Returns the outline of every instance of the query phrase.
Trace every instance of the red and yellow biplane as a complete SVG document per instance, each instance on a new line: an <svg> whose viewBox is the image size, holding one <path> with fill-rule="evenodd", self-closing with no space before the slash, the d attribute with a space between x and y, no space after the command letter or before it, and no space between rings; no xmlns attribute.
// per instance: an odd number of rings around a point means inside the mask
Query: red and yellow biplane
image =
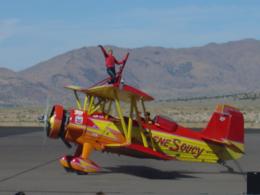
<svg viewBox="0 0 260 195"><path fill-rule="evenodd" d="M106 84L109 78L89 88L83 88L76 86L66 86L66 88L74 92L77 105L76 109L65 110L62 105L54 105L50 114L46 119L48 137L56 139L61 138L69 147L71 142L77 145L76 153L72 156L65 156L60 159L61 165L67 170L74 171L78 173L88 173L97 172L101 169L96 163L89 159L90 155L93 150L104 151L140 158L146 158L162 160L176 160L209 163L223 163L228 160L234 160L240 158L244 153L244 122L242 113L236 108L226 105L218 105L207 126L202 131L196 131L184 127L169 118L158 115L152 119L144 104L154 98L142 91L131 86L121 82L122 73L125 66L124 64L117 75L117 82L113 84ZM84 100L80 101L79 93L84 94Z"/></svg>

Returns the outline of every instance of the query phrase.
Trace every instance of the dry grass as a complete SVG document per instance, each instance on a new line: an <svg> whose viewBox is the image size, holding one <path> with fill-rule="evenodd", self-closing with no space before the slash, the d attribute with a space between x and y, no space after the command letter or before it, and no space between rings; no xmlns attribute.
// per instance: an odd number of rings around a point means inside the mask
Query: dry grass
<svg viewBox="0 0 260 195"><path fill-rule="evenodd" d="M245 120L245 128L260 128L260 100L241 100L237 101L230 99L224 99L222 100L211 100L180 102L153 102L146 105L147 109L151 112L152 117L157 114L165 115L171 118L180 124L185 126L192 127L205 127L212 113L215 109L215 106L219 103L229 104L238 108L243 112ZM36 118L44 113L44 109L40 107L17 107L13 108L0 108L0 122L1 126L40 126L40 124Z"/></svg>
<svg viewBox="0 0 260 195"><path fill-rule="evenodd" d="M40 124L37 120L38 116L42 115L44 113L43 108L37 107L14 107L12 108L1 108L0 111L0 125L3 126L40 126Z"/></svg>
<svg viewBox="0 0 260 195"><path fill-rule="evenodd" d="M241 100L237 101L230 99L223 99L221 100L208 100L198 101L200 100L186 102L180 101L182 102L159 102L151 104L151 113L159 113L170 117L180 124L191 127L205 127L215 109L216 105L220 103L223 104L228 104L240 109L244 116L245 126L247 128L260 128L260 100Z"/></svg>

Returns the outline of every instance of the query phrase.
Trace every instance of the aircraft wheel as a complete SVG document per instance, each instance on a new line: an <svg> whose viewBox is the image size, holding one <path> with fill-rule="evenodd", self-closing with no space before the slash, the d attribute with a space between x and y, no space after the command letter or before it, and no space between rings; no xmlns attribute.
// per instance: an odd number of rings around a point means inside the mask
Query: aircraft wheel
<svg viewBox="0 0 260 195"><path fill-rule="evenodd" d="M86 172L80 171L76 171L76 174L79 175L88 175L88 173Z"/></svg>
<svg viewBox="0 0 260 195"><path fill-rule="evenodd" d="M70 168L64 167L65 171L69 173L74 172L74 170Z"/></svg>

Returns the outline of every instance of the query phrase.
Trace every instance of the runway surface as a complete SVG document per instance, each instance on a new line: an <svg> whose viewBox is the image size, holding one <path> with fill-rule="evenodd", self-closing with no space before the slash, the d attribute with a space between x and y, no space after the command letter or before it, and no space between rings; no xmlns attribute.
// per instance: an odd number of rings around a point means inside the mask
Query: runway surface
<svg viewBox="0 0 260 195"><path fill-rule="evenodd" d="M241 173L241 167L243 172L252 171L260 171L260 156L259 152L260 144L260 137L259 130L254 131L250 130L246 135L246 154L242 159L238 160L240 167L234 162L227 163L237 171L234 173L229 173L226 168L215 164L190 163L171 161L143 160L110 154L96 152L91 155L91 159L104 168L99 174L79 175L65 172L60 166L57 160L65 154L72 154L75 150L66 148L60 140L53 140L46 138L44 132L39 128L0 128L0 152L1 156L0 167L0 195L12 195L18 191L23 191L28 195L36 195L81 194L95 194L100 191L106 194L209 194L243 194L246 190L246 182L245 174Z"/></svg>

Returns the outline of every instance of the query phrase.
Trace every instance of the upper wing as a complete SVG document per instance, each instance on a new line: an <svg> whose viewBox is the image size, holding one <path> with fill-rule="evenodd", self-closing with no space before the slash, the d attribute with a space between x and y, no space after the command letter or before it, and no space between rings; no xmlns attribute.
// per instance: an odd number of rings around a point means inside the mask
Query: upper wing
<svg viewBox="0 0 260 195"><path fill-rule="evenodd" d="M122 101L130 102L131 100L131 98L135 98L136 100L141 99L142 99L145 101L149 101L153 100L153 97L140 90L133 87L129 85L116 86L112 84L107 84L109 85L94 86L96 87L88 88L82 88L78 86L70 85L71 86L66 86L65 88L84 93L88 95L92 95L94 96L103 98L108 99L115 99L117 98L121 100Z"/></svg>

